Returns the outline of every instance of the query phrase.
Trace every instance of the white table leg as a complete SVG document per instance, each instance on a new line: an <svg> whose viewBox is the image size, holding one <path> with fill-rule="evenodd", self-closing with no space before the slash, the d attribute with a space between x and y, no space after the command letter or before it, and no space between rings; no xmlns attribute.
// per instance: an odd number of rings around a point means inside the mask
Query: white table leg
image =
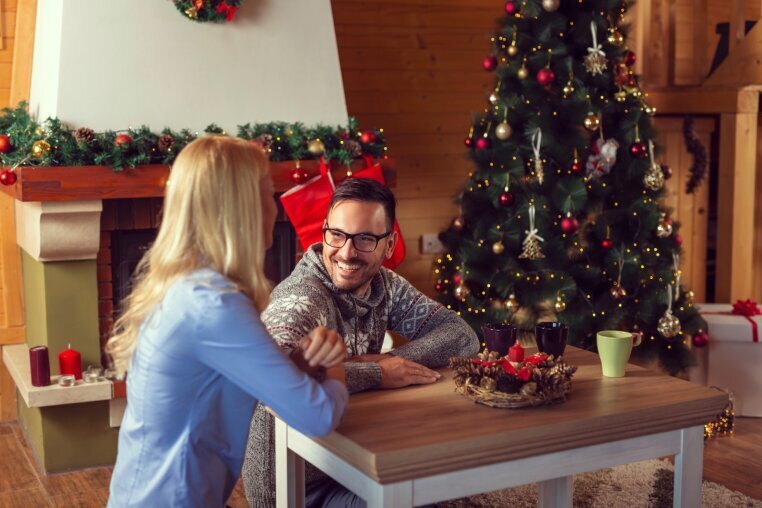
<svg viewBox="0 0 762 508"><path fill-rule="evenodd" d="M704 429L702 425L681 430L680 453L675 455L673 507L677 508L682 507L701 507L701 492L703 472L703 435Z"/></svg>
<svg viewBox="0 0 762 508"><path fill-rule="evenodd" d="M571 508L573 495L573 476L566 476L545 481L539 482L539 499L538 506L541 508Z"/></svg>
<svg viewBox="0 0 762 508"><path fill-rule="evenodd" d="M367 501L367 508L413 508L413 485L412 481L405 481L392 484L382 485L376 484L374 491Z"/></svg>
<svg viewBox="0 0 762 508"><path fill-rule="evenodd" d="M288 448L288 427L280 418L275 417L275 446L276 502L277 508L304 508L305 499L304 460Z"/></svg>

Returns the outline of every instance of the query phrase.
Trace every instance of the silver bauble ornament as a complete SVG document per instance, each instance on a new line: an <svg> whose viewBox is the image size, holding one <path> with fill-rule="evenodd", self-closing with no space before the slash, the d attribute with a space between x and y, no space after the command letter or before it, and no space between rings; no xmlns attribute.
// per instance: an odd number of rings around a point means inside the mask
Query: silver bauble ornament
<svg viewBox="0 0 762 508"><path fill-rule="evenodd" d="M663 316L659 320L657 326L657 331L664 337L668 339L672 338L681 333L681 324L678 318L672 314L671 310L667 310Z"/></svg>
<svg viewBox="0 0 762 508"><path fill-rule="evenodd" d="M501 122L496 126L495 131L495 135L498 139L502 140L506 140L510 137L512 133L512 129L510 125L506 122Z"/></svg>
<svg viewBox="0 0 762 508"><path fill-rule="evenodd" d="M455 297L462 301L465 301L467 297L470 293L470 291L464 282L459 283L454 289L454 293Z"/></svg>
<svg viewBox="0 0 762 508"><path fill-rule="evenodd" d="M658 164L652 164L646 172L644 179L644 184L649 190L653 191L657 191L663 187L665 181L663 172Z"/></svg>
<svg viewBox="0 0 762 508"><path fill-rule="evenodd" d="M560 0L542 0L542 8L547 12L553 12L557 10L560 6Z"/></svg>
<svg viewBox="0 0 762 508"><path fill-rule="evenodd" d="M662 238L667 238L672 234L673 230L673 226L669 220L664 219L660 221L657 225L656 233L657 237Z"/></svg>
<svg viewBox="0 0 762 508"><path fill-rule="evenodd" d="M499 97L497 93L494 92L490 94L488 98L489 102L493 105L497 105L497 104L499 101Z"/></svg>

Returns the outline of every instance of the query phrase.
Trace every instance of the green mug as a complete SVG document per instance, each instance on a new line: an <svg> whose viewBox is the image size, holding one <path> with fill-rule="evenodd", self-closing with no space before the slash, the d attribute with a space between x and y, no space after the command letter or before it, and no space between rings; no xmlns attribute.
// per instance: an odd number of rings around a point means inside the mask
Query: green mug
<svg viewBox="0 0 762 508"><path fill-rule="evenodd" d="M624 377L625 373L626 365L628 361L633 347L640 346L642 339L641 333L613 330L605 330L597 333L597 346L602 366L603 376L610 377Z"/></svg>

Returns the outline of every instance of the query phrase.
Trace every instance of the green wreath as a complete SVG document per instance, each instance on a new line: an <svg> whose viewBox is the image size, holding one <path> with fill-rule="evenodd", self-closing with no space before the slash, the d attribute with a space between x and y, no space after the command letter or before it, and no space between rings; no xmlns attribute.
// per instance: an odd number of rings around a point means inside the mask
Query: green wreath
<svg viewBox="0 0 762 508"><path fill-rule="evenodd" d="M240 4L244 0L173 0L176 7L187 18L197 22L206 22L223 23L232 21Z"/></svg>

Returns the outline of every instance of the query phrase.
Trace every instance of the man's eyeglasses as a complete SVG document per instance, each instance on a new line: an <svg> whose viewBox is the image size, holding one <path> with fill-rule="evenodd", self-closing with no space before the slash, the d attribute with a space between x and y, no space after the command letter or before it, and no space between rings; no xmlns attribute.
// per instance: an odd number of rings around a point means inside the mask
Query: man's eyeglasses
<svg viewBox="0 0 762 508"><path fill-rule="evenodd" d="M347 240L351 240L354 246L357 251L369 253L375 251L379 241L391 235L393 231L390 231L381 235L376 235L369 233L364 233L350 234L340 230L326 227L323 230L323 237L326 244L334 248L341 248L346 244Z"/></svg>

